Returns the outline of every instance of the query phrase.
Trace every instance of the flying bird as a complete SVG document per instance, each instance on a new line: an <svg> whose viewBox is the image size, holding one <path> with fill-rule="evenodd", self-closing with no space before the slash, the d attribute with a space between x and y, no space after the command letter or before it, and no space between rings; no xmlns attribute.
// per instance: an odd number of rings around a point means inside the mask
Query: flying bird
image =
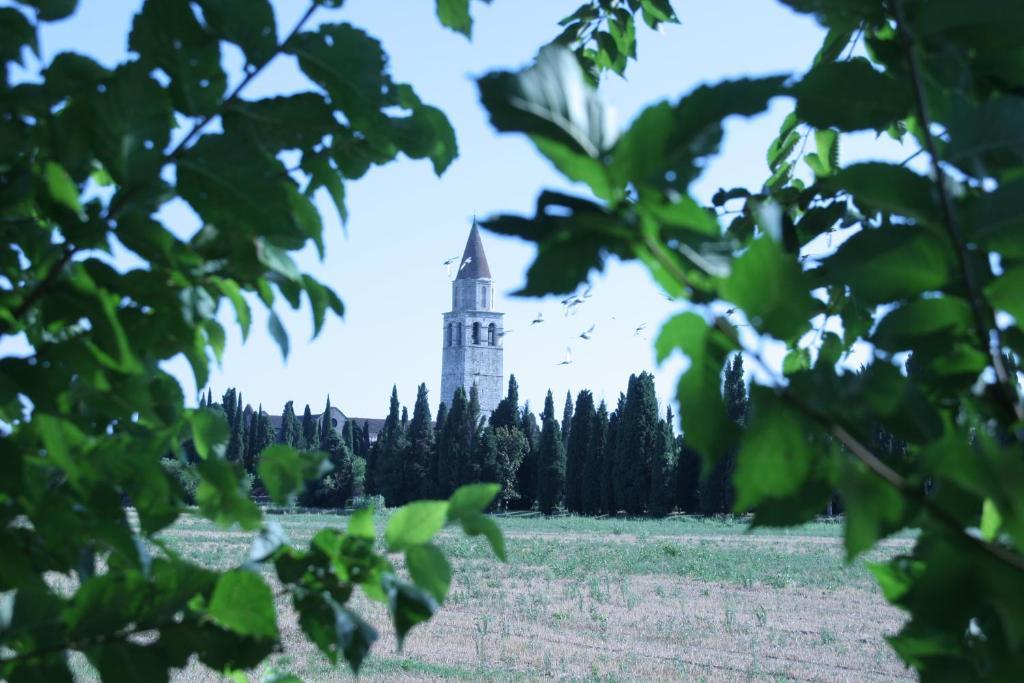
<svg viewBox="0 0 1024 683"><path fill-rule="evenodd" d="M641 324L635 328L634 332L634 336L639 336L642 331L646 328L647 323L643 323Z"/></svg>
<svg viewBox="0 0 1024 683"><path fill-rule="evenodd" d="M498 332L498 336L501 337L513 332L515 330L508 329L510 330L502 330Z"/></svg>
<svg viewBox="0 0 1024 683"><path fill-rule="evenodd" d="M449 258L443 262L443 265L448 266L450 265L459 259L459 256L456 256Z"/></svg>
<svg viewBox="0 0 1024 683"><path fill-rule="evenodd" d="M470 256L465 259L460 266L459 270L460 272L468 265L473 261L472 257Z"/></svg>
<svg viewBox="0 0 1024 683"><path fill-rule="evenodd" d="M589 329L581 333L579 337L585 340L591 340L591 334L594 332L596 325L592 325Z"/></svg>
<svg viewBox="0 0 1024 683"><path fill-rule="evenodd" d="M592 295L592 285L588 284L587 288L583 291L582 298L585 299L589 299Z"/></svg>
<svg viewBox="0 0 1024 683"><path fill-rule="evenodd" d="M542 313L539 312L536 318L531 322L531 326L537 324L544 322L543 318Z"/></svg>
<svg viewBox="0 0 1024 683"><path fill-rule="evenodd" d="M563 366L571 364L573 363L572 356L571 347L566 347L566 355L565 359L561 362L555 365Z"/></svg>

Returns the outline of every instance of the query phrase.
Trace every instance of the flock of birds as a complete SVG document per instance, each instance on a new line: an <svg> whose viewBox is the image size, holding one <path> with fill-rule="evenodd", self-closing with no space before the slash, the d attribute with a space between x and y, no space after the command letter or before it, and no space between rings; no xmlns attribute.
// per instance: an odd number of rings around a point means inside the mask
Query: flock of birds
<svg viewBox="0 0 1024 683"><path fill-rule="evenodd" d="M592 286L588 284L581 294L574 293L560 302L565 317L573 316L577 313L577 309L591 299L593 293ZM561 362L554 364L558 366L567 366L573 364L572 347L570 344L566 349L565 357ZM591 340L595 332L596 324L591 324L589 328L579 333L578 338L587 341ZM448 279L452 277L453 264L459 260L460 256L453 256L442 263L447 268ZM646 340L646 336L642 336L647 326L647 322L642 322L633 329L633 336ZM529 323L530 327L545 323L543 312L538 312L535 318ZM473 257L467 257L460 265L457 272L460 272L471 263ZM502 337L513 332L513 329L502 329L497 336ZM610 319L615 320L614 316Z"/></svg>

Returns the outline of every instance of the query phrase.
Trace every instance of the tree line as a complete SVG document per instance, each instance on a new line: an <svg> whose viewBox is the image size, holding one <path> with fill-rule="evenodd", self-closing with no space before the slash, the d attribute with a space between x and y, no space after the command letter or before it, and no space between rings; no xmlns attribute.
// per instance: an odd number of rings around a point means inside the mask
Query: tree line
<svg viewBox="0 0 1024 683"><path fill-rule="evenodd" d="M541 414L534 414L528 401L520 403L518 382L512 374L506 396L489 417L482 414L476 389L457 390L450 406L442 402L434 421L425 384L419 385L411 417L393 387L384 425L372 441L369 423L346 420L340 430L334 427L329 397L322 413L313 413L307 403L300 419L291 400L285 404L277 430L261 407L243 406L242 394L231 387L216 404L210 391L201 399L201 406L224 411L230 430L227 459L244 464L256 496L262 493L257 471L260 452L272 443L283 443L300 450L327 452L332 470L308 484L299 504L314 507L343 507L366 496L380 496L389 508L424 498L446 498L463 483L498 482L502 489L494 505L503 510L537 510L547 515L561 510L580 515L618 514L662 516L675 512L709 515L731 513L736 499L732 479L737 455L733 450L715 464L706 466L700 453L673 429L675 418L670 407L661 414L651 373L632 374L612 409L587 389L567 395L559 418L552 392L548 391ZM741 430L750 418L742 355L737 354L724 366L721 389L729 418ZM872 446L888 461L905 457L906 442L877 427ZM843 511L842 501L835 495L822 513L835 514Z"/></svg>

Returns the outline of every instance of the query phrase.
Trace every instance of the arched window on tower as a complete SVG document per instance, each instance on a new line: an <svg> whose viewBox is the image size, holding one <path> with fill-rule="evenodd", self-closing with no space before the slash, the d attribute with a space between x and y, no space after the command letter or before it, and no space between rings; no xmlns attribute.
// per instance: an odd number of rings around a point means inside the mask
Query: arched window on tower
<svg viewBox="0 0 1024 683"><path fill-rule="evenodd" d="M456 325L456 337L455 346L463 346L464 336L463 325L461 322Z"/></svg>
<svg viewBox="0 0 1024 683"><path fill-rule="evenodd" d="M480 344L481 326L479 322L474 322L472 329L472 343L475 345Z"/></svg>
<svg viewBox="0 0 1024 683"><path fill-rule="evenodd" d="M496 345L496 327L495 323L490 323L488 327L488 343L491 347Z"/></svg>
<svg viewBox="0 0 1024 683"><path fill-rule="evenodd" d="M445 347L451 347L453 342L453 324L449 323L446 327L445 332Z"/></svg>

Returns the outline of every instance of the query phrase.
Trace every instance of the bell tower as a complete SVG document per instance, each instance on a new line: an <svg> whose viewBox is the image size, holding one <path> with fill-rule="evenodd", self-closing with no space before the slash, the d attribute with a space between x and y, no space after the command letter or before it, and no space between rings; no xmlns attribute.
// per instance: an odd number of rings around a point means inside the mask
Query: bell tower
<svg viewBox="0 0 1024 683"><path fill-rule="evenodd" d="M441 401L450 406L456 390L461 385L468 395L473 384L477 385L481 414L488 417L502 399L503 381L503 313L493 311L494 295L493 282L477 225L474 219L457 275L452 283L452 310L443 314Z"/></svg>

